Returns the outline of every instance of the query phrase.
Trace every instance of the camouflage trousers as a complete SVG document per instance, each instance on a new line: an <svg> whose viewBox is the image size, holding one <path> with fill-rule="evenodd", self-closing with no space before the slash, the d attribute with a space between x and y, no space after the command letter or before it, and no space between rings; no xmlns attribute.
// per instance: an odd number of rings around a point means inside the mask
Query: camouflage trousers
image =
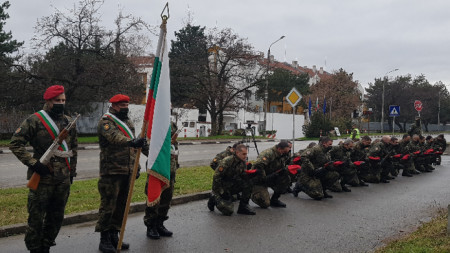
<svg viewBox="0 0 450 253"><path fill-rule="evenodd" d="M252 183L248 180L239 180L232 183L226 184L226 188L222 188L213 186L212 195L215 201L215 204L218 210L223 214L227 216L232 215L234 211L234 204L231 196L240 193L242 193L240 201L244 203L248 203L251 195L252 189Z"/></svg>
<svg viewBox="0 0 450 253"><path fill-rule="evenodd" d="M354 186L358 186L359 184L360 183L358 178L356 169L354 168L347 167L347 168L342 169L339 173L341 177L341 184L348 184Z"/></svg>
<svg viewBox="0 0 450 253"><path fill-rule="evenodd" d="M121 228L128 194L129 188L129 183L130 175L109 175L107 176L103 176L99 179L98 184L98 190L101 197L101 201L99 211L99 218L96 225L95 230L97 232L102 232L110 230L120 230Z"/></svg>
<svg viewBox="0 0 450 253"><path fill-rule="evenodd" d="M330 188L338 182L340 176L338 172L334 171L328 171L323 177L319 178L314 176L310 176L305 173L300 173L298 182L302 190L310 197L318 200L324 198L324 189Z"/></svg>
<svg viewBox="0 0 450 253"><path fill-rule="evenodd" d="M27 208L29 214L25 237L25 243L28 250L37 249L41 247L50 247L55 240L61 227L64 216L64 212L70 191L70 183L62 183L54 185L51 185L40 183L37 189L29 191Z"/></svg>
<svg viewBox="0 0 450 253"><path fill-rule="evenodd" d="M369 161L370 165L368 168L368 170L363 173L360 174L360 179L364 180L365 182L374 183L379 183L381 179L381 174L382 168L379 162L370 162Z"/></svg>
<svg viewBox="0 0 450 253"><path fill-rule="evenodd" d="M272 188L274 192L274 196L277 198L282 194L286 192L288 187L290 187L291 183L291 179L287 170L281 170L277 175L277 176L272 178L272 179L267 181L262 184L259 182L253 186L251 197L252 201L261 207L266 208L270 206L270 195L268 190L268 186Z"/></svg>
<svg viewBox="0 0 450 253"><path fill-rule="evenodd" d="M176 173L171 171L170 178L170 186L164 190L161 194L159 203L155 205L150 207L148 206L145 208L144 223L149 228L153 222L158 219L162 221L167 219L168 212L170 208L170 204L173 196ZM148 182L148 176L147 178L147 182L145 186L145 193L147 196Z"/></svg>

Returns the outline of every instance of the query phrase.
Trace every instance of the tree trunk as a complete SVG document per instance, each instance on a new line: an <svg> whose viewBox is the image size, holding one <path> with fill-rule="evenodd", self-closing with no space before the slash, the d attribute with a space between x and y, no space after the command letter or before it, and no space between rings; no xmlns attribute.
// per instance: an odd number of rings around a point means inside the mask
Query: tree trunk
<svg viewBox="0 0 450 253"><path fill-rule="evenodd" d="M219 112L218 119L217 129L218 129L217 133L219 136L222 132L223 128L223 121L224 117L223 116L223 112L221 112L220 114Z"/></svg>
<svg viewBox="0 0 450 253"><path fill-rule="evenodd" d="M217 128L218 130L217 121L217 114L214 112L213 114L210 110L211 122L211 136L216 136L217 134Z"/></svg>

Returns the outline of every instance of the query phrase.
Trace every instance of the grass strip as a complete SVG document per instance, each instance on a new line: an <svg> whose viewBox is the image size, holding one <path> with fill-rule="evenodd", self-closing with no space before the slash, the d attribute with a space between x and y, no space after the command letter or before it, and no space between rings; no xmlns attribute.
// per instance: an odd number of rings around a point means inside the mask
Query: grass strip
<svg viewBox="0 0 450 253"><path fill-rule="evenodd" d="M402 238L392 241L384 247L377 250L376 253L403 253L418 252L423 253L434 252L450 252L450 238L447 234L447 221L448 215L446 209L440 209L437 216L429 222L423 224L414 232Z"/></svg>
<svg viewBox="0 0 450 253"><path fill-rule="evenodd" d="M26 222L28 216L27 209L27 198L29 190L24 187L20 188L0 189L0 226L9 225ZM71 190L68 202L66 207L65 214L70 214L99 209L100 197L97 187L98 178L86 180L74 181ZM175 196L211 190L212 178L214 172L209 166L201 166L199 167L180 168L177 172L174 194ZM146 173L142 173L135 185L132 202L140 202L145 201L146 197L144 191L147 175Z"/></svg>

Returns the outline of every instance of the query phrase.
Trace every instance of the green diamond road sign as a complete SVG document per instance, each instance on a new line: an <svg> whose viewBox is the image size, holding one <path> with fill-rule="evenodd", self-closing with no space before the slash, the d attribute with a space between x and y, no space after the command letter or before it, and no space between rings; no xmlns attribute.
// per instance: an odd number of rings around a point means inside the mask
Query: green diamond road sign
<svg viewBox="0 0 450 253"><path fill-rule="evenodd" d="M294 87L288 94L286 97L286 99L291 106L294 107L297 105L300 100L301 100L302 96Z"/></svg>

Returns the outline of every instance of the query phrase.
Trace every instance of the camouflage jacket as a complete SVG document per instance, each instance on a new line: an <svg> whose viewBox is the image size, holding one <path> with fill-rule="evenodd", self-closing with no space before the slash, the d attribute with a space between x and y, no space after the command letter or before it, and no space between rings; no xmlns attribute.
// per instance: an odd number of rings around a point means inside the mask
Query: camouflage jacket
<svg viewBox="0 0 450 253"><path fill-rule="evenodd" d="M381 141L371 146L369 152L368 151L368 156L376 157L380 157L380 159L384 159L389 152L388 150L388 146L384 143Z"/></svg>
<svg viewBox="0 0 450 253"><path fill-rule="evenodd" d="M220 161L229 156L233 155L232 151L231 153L231 148L232 147L228 146L225 151L223 151L217 154L213 160L211 161L210 166L214 171L218 166L220 162Z"/></svg>
<svg viewBox="0 0 450 253"><path fill-rule="evenodd" d="M446 146L447 144L445 139L440 139L436 138L435 142L434 140L434 145L433 145L437 152L439 149L439 151L444 152L446 150Z"/></svg>
<svg viewBox="0 0 450 253"><path fill-rule="evenodd" d="M413 154L412 153L417 151L421 151L421 148L419 142L410 141L406 147L405 149L409 154Z"/></svg>
<svg viewBox="0 0 450 253"><path fill-rule="evenodd" d="M215 193L222 195L226 192L230 191L230 188L242 181L247 179L245 177L246 163L240 159L234 154L225 158L220 162L218 167L215 171L213 178L213 182L212 189Z"/></svg>
<svg viewBox="0 0 450 253"><path fill-rule="evenodd" d="M353 162L358 161L364 161L368 158L367 157L368 152L369 154L370 146L364 146L362 142L357 142L354 147L351 153L351 159Z"/></svg>
<svg viewBox="0 0 450 253"><path fill-rule="evenodd" d="M347 150L343 145L339 145L337 146L333 146L331 150L329 151L331 160L334 161L339 161L348 162L350 166L351 162L351 151L353 150Z"/></svg>
<svg viewBox="0 0 450 253"><path fill-rule="evenodd" d="M301 171L306 174L310 176L314 176L314 171L319 168L324 166L327 163L331 161L330 153L320 144L310 149L307 149L302 155L302 166L301 164L302 169Z"/></svg>
<svg viewBox="0 0 450 253"><path fill-rule="evenodd" d="M409 128L408 134L412 137L414 135L420 135L421 133L421 127L416 125L417 124L412 124L410 130Z"/></svg>
<svg viewBox="0 0 450 253"><path fill-rule="evenodd" d="M277 151L277 147L275 146L273 147L265 150L258 155L257 159L253 164L253 168L260 170L262 173L263 177L270 175L280 169L284 169L286 166L286 164L284 164L285 160L281 154Z"/></svg>
<svg viewBox="0 0 450 253"><path fill-rule="evenodd" d="M15 132L12 137L9 148L20 161L25 165L29 167L35 164L50 146L53 142L52 138L48 131L37 116L33 114L23 121L20 126ZM53 169L53 173L42 177L40 182L46 184L56 184L62 182L69 182L70 176L76 177L77 153L77 134L75 126L70 131L66 140L69 150L72 150L74 156L70 158L70 170L66 163L66 158L54 157L50 160L50 165ZM52 116L52 119L60 130L66 127L72 119L68 116L65 115L58 118ZM28 142L33 148L33 155L25 149ZM33 171L28 167L27 175L27 179L31 178ZM44 110L50 115L48 108L44 105Z"/></svg>
<svg viewBox="0 0 450 253"><path fill-rule="evenodd" d="M137 150L128 146L128 143L131 139L125 136L125 135L119 128L116 122L103 115L98 124L97 131L98 129L100 152L100 176L110 175L127 174L125 175L131 174L135 161ZM124 122L134 135L135 131L132 121L129 119ZM148 145L141 150L146 155L148 155ZM109 112L113 114L118 113L110 107Z"/></svg>
<svg viewBox="0 0 450 253"><path fill-rule="evenodd" d="M407 141L401 140L399 143L399 151L401 154L405 154L404 155L409 153L408 149L407 147L410 142L411 141Z"/></svg>

